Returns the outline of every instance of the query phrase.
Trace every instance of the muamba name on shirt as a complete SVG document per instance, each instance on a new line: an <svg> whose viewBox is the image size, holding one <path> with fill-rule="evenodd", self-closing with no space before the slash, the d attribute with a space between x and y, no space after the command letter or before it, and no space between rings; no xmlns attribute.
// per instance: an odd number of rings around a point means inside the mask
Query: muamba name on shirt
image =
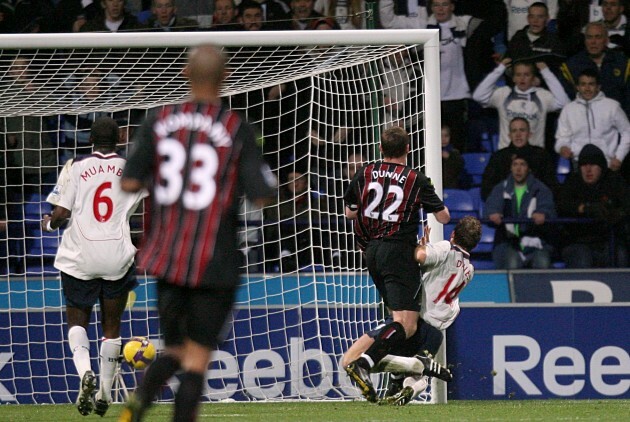
<svg viewBox="0 0 630 422"><path fill-rule="evenodd" d="M93 166L85 170L81 175L82 181L86 181L93 176L104 173L114 174L119 177L122 177L123 168L115 165L108 165L106 166L100 165L98 166Z"/></svg>

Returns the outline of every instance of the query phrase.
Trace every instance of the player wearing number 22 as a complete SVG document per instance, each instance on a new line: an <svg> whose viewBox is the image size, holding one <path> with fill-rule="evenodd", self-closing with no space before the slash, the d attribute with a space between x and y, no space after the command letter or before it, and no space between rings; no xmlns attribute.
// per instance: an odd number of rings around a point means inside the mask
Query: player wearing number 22
<svg viewBox="0 0 630 422"><path fill-rule="evenodd" d="M375 392L367 374L384 356L397 349L416 332L420 308L421 282L421 271L415 259L415 253L421 208L435 216L438 222L445 224L450 221L450 214L443 202L437 195L431 181L422 173L406 165L410 147L410 137L402 127L392 127L383 132L379 147L383 160L367 164L356 173L344 195L346 206L346 217L354 219L355 237L359 247L364 251L369 272L385 304L392 314L394 321L384 326L376 336L372 345L360 358L346 367L347 372L369 401L376 400Z"/></svg>
<svg viewBox="0 0 630 422"><path fill-rule="evenodd" d="M223 327L231 313L236 289L239 283L239 268L241 257L237 240L237 212L240 198L243 193L256 204L265 206L276 193L276 178L264 162L251 126L220 102L219 92L225 73L225 58L217 48L210 45L201 45L190 52L185 73L190 83L192 98L183 104L168 106L148 116L134 135L134 149L125 168L122 183L124 189L134 191L146 185L151 191L149 229L139 255L139 265L157 277L158 309L165 345L165 352L147 368L142 383L121 414L120 421L135 421L140 419L163 385L175 372L181 370L180 385L175 396L174 420L191 421L195 419L197 407L203 392L211 353L220 346Z"/></svg>
<svg viewBox="0 0 630 422"><path fill-rule="evenodd" d="M91 126L90 140L93 145L93 154L75 159L62 168L56 186L46 200L55 206L51 216L45 215L42 221L42 230L53 231L69 220L57 252L54 265L60 271L66 306L69 345L73 355L73 360L81 381L77 404L79 412L84 415L94 412L103 416L112 400L111 391L115 371L121 351L120 320L126 304L129 291L136 286L134 258L137 251L130 238L129 218L147 192L143 190L133 194L121 191L120 180L126 160L114 152L119 138L119 129L117 123L109 117L100 117ZM94 397L96 386L96 378L90 363L90 344L87 331L93 307L98 299L100 305L103 336L100 347L100 388Z"/></svg>

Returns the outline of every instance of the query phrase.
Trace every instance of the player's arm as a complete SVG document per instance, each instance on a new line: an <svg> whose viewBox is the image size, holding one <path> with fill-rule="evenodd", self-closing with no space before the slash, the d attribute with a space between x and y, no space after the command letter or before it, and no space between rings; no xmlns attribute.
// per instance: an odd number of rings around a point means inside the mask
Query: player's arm
<svg viewBox="0 0 630 422"><path fill-rule="evenodd" d="M451 216L450 218L450 213L447 207L446 206L441 210L433 213L433 214L438 222L442 224L447 224L450 222Z"/></svg>
<svg viewBox="0 0 630 422"><path fill-rule="evenodd" d="M358 210L355 205L354 208L348 205L347 205L345 209L345 214L346 218L351 219L356 219L358 216Z"/></svg>
<svg viewBox="0 0 630 422"><path fill-rule="evenodd" d="M144 186L142 182L140 180L132 178L127 177L123 177L121 180L121 189L126 192L137 192L141 190Z"/></svg>
<svg viewBox="0 0 630 422"><path fill-rule="evenodd" d="M69 219L71 215L71 211L59 205L54 207L52 215L45 214L42 219L41 226L43 231L51 232L56 230L62 225Z"/></svg>

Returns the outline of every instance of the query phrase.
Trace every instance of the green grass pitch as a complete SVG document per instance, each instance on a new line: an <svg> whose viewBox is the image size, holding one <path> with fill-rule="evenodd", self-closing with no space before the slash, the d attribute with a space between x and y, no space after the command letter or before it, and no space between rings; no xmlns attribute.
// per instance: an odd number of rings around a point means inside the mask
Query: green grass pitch
<svg viewBox="0 0 630 422"><path fill-rule="evenodd" d="M513 421L617 421L628 420L630 413L630 400L510 400L508 401L451 401L445 405L409 405L404 407L380 406L363 402L288 402L258 403L224 403L202 404L197 421L344 421ZM95 415L85 417L81 416L73 405L0 405L0 421L7 422L30 421L36 422L97 421L116 421L119 414L122 409L122 405L113 405L106 416L102 418ZM150 422L170 421L172 405L156 405L150 409L144 421Z"/></svg>

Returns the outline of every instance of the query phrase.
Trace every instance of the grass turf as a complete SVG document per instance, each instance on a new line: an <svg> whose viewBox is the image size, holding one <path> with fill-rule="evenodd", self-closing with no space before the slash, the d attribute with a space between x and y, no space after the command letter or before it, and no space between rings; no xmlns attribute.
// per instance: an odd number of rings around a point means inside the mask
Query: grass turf
<svg viewBox="0 0 630 422"><path fill-rule="evenodd" d="M299 402L247 403L221 403L203 404L199 410L198 421L341 421L534 421L625 421L630 413L630 400L509 400L507 401L452 401L445 405L410 405L403 407L379 406L363 402ZM122 409L122 405L112 405L107 415L102 418L95 415L84 417L79 414L74 405L1 405L0 410L0 421L7 422L30 421L39 422L92 421L115 421ZM157 405L152 407L145 418L147 422L171 421L172 405Z"/></svg>

